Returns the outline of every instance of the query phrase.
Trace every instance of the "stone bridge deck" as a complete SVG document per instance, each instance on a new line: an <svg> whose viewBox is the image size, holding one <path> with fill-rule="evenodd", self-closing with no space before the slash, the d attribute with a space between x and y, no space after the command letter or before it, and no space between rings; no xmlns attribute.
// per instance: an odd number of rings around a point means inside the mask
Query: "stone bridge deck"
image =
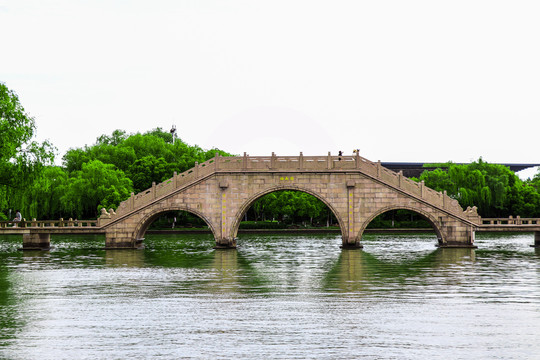
<svg viewBox="0 0 540 360"><path fill-rule="evenodd" d="M350 156L304 156L301 152L299 156L285 156L251 157L246 154L240 157L215 157L181 174L174 173L173 177L138 194L134 194L120 205L116 211L102 209L102 214L97 221L26 222L18 228L8 228L0 224L0 233L28 233L22 243L25 248L45 247L50 233L105 233L107 248L135 248L139 246L149 225L160 215L169 211L187 211L199 216L205 221L214 235L217 247L235 247L235 240L241 219L255 200L268 193L279 190L297 190L309 193L317 197L327 205L337 218L341 229L344 247L361 247L360 239L367 226L376 216L393 209L407 209L419 213L431 223L439 240L439 246L473 247L474 231L535 231L535 244L540 245L540 220L516 218L502 219L483 219L478 216L475 208L462 209L458 202L444 193L435 191L425 186L423 182L416 182L383 167L380 162L372 162L358 155Z"/></svg>

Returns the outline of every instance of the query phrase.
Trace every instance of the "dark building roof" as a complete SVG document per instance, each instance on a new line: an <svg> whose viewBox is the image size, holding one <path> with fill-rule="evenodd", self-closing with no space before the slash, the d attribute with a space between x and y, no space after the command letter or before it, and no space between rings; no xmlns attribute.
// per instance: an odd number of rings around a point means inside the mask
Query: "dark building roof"
<svg viewBox="0 0 540 360"><path fill-rule="evenodd" d="M438 166L428 166L435 163L409 162L381 162L381 165L387 168L396 172L403 171L403 174L408 177L419 177L423 171L428 170L433 170L437 168L444 168L444 163L442 163ZM503 165L509 167L511 171L518 172L528 168L540 166L540 164L531 164L509 163L502 163L498 165ZM458 164L468 164L466 163L455 163Z"/></svg>

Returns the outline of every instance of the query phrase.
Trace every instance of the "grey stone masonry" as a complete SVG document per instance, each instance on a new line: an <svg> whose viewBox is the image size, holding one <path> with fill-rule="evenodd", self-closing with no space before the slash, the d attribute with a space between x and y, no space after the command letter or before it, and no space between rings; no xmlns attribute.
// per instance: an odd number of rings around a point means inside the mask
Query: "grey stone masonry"
<svg viewBox="0 0 540 360"><path fill-rule="evenodd" d="M161 214L170 211L181 210L190 212L200 217L207 223L215 238L217 247L236 247L235 240L241 220L254 201L266 194L279 190L298 190L311 194L325 203L335 215L341 228L343 247L361 247L361 237L368 224L377 216L391 209L408 209L423 215L432 225L438 237L440 247L473 247L474 233L481 221L474 207L463 210L455 199L426 187L422 182L418 183L382 167L380 162L372 162L356 154L352 156L304 156L301 152L300 156L287 156L251 157L246 154L240 157L216 157L181 174L176 174L170 179L136 195L121 203L116 212L103 210L97 226L105 231L107 248L134 248L139 246L149 225Z"/></svg>

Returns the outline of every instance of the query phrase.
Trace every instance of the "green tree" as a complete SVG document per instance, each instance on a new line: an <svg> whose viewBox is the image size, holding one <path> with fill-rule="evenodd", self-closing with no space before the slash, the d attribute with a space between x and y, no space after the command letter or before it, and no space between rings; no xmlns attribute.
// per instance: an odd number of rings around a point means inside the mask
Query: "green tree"
<svg viewBox="0 0 540 360"><path fill-rule="evenodd" d="M35 120L27 114L20 103L17 95L7 87L4 83L0 83L0 162L8 161L14 158L23 145L31 139L34 133L35 127Z"/></svg>
<svg viewBox="0 0 540 360"><path fill-rule="evenodd" d="M31 207L34 201L30 195L29 190L34 180L40 177L40 172L54 161L54 149L50 143L46 142L40 144L35 141L31 142L36 127L34 119L27 114L20 103L17 95L4 84L0 82L0 214L11 209L20 208L26 218L33 214ZM5 219L5 214L0 216Z"/></svg>
<svg viewBox="0 0 540 360"><path fill-rule="evenodd" d="M173 173L174 164L169 164L162 158L157 158L152 155L148 155L135 161L128 169L126 174L133 182L134 192L140 192L151 187L153 182L159 183L172 177Z"/></svg>
<svg viewBox="0 0 540 360"><path fill-rule="evenodd" d="M123 171L117 169L111 164L105 164L98 160L94 160L82 165L82 169L72 174L69 179L64 194L61 199L64 210L73 218L97 218L99 209L103 207L107 209L112 208L116 209L120 202L128 198L132 190L132 183L130 179L126 177Z"/></svg>
<svg viewBox="0 0 540 360"><path fill-rule="evenodd" d="M430 172L426 171L421 175L420 180L424 180L426 185L438 191L447 191L448 195L458 200L462 207L477 206L479 214L484 217L506 217L510 215L519 215L532 214L535 206L534 186L527 188L517 175L506 166L486 163L481 158L477 161L466 165L448 164L448 172L439 169ZM532 202L526 205L527 200Z"/></svg>

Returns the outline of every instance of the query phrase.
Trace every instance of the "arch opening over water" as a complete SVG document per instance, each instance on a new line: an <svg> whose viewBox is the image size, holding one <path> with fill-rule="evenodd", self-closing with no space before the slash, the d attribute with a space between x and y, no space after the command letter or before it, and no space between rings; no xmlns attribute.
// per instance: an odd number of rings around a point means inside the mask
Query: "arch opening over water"
<svg viewBox="0 0 540 360"><path fill-rule="evenodd" d="M433 234L433 239L437 241L437 245L442 245L443 235L439 222L429 214L416 209L399 206L382 209L372 215L364 222L359 237L367 233L382 233L389 234L393 233L402 234L412 234L416 233L429 234Z"/></svg>
<svg viewBox="0 0 540 360"><path fill-rule="evenodd" d="M202 214L194 210L180 207L170 207L158 209L146 215L138 224L134 233L135 238L140 244L144 240L145 234L149 231L155 230L168 231L181 231L192 230L207 231L212 233L215 238L216 234L216 231L211 221Z"/></svg>
<svg viewBox="0 0 540 360"><path fill-rule="evenodd" d="M240 208L235 217L235 222L232 227L233 236L236 237L240 229L274 230L283 231L290 231L302 229L316 231L339 230L342 234L343 225L331 204L319 195L304 189L290 188L272 188L257 194L248 199Z"/></svg>

